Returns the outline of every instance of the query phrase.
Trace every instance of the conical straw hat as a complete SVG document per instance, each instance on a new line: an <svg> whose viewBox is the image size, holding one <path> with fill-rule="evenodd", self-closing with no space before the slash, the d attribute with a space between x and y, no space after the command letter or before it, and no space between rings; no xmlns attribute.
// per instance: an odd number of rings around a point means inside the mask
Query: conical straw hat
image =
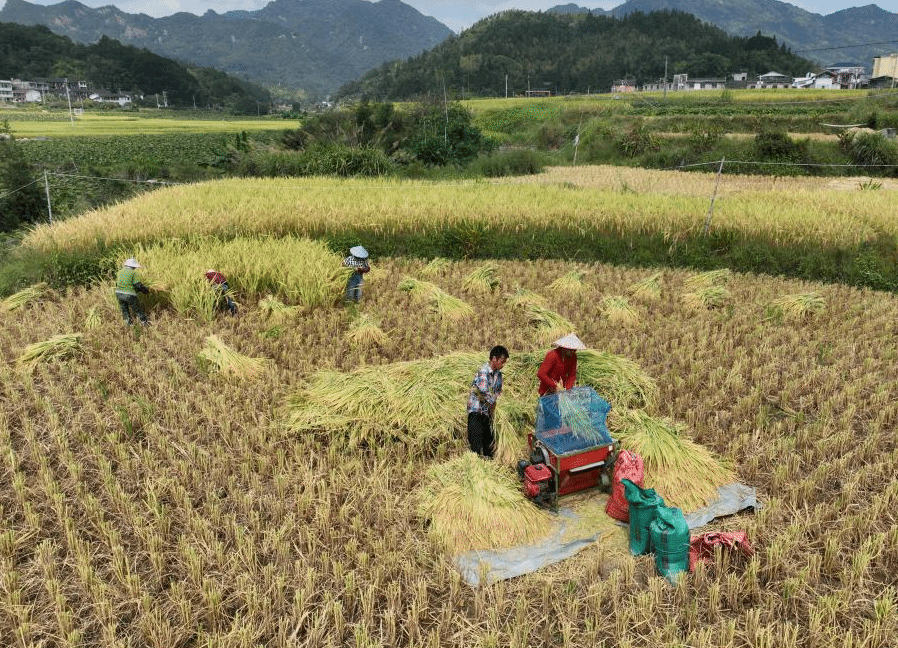
<svg viewBox="0 0 898 648"><path fill-rule="evenodd" d="M586 346L582 342L574 333L571 333L557 340L553 344L556 346L568 349L577 350L585 350Z"/></svg>

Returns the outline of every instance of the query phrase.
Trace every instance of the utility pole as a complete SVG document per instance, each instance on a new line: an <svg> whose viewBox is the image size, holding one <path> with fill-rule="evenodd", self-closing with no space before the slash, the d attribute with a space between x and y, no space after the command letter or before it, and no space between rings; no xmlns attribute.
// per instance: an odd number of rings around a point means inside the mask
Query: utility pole
<svg viewBox="0 0 898 648"><path fill-rule="evenodd" d="M48 174L46 170L44 171L45 191L49 218L49 222L52 223L53 221L52 209L50 197L48 178Z"/></svg>
<svg viewBox="0 0 898 648"><path fill-rule="evenodd" d="M74 123L71 104L68 84L67 77L64 80L66 92L68 107L70 118L70 122L73 126Z"/></svg>
<svg viewBox="0 0 898 648"><path fill-rule="evenodd" d="M508 96L508 75L506 72L505 77L505 97L507 100Z"/></svg>
<svg viewBox="0 0 898 648"><path fill-rule="evenodd" d="M665 56L664 59L664 98L667 99L667 56Z"/></svg>

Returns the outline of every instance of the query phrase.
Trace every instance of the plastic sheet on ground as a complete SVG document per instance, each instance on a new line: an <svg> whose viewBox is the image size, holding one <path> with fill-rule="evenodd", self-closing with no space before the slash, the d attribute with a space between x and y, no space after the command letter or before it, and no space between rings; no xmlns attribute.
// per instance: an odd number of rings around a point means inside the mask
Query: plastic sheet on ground
<svg viewBox="0 0 898 648"><path fill-rule="evenodd" d="M530 573L573 556L598 541L617 547L622 553L627 552L627 526L606 515L604 511L608 495L594 492L574 495L564 498L558 512L556 527L550 535L539 543L505 549L469 551L453 557L453 563L468 584L475 587L482 583L489 584ZM755 489L743 484L735 483L720 488L718 500L685 516L689 529L701 527L716 518L734 514L748 508L759 508Z"/></svg>

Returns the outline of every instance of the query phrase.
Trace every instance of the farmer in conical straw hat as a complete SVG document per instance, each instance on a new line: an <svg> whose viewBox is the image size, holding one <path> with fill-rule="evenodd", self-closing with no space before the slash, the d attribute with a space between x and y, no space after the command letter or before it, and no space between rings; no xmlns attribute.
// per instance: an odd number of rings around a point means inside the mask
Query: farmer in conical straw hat
<svg viewBox="0 0 898 648"><path fill-rule="evenodd" d="M554 348L547 353L537 372L539 380L539 395L541 396L569 389L576 383L577 361L576 350L583 350L587 348L573 332L553 342Z"/></svg>
<svg viewBox="0 0 898 648"><path fill-rule="evenodd" d="M137 293L148 293L149 291L142 283L136 280L135 270L142 267L134 258L130 258L123 262L123 267L118 271L116 280L115 295L124 319L128 327L133 324L131 312L132 310L143 326L148 326L148 319L140 303Z"/></svg>
<svg viewBox="0 0 898 648"><path fill-rule="evenodd" d="M360 300L362 291L361 287L364 280L364 276L370 269L368 262L369 253L364 247L358 245L350 248L350 256L346 257L343 262L344 267L354 268L354 271L347 281L345 292L345 301L356 303Z"/></svg>
<svg viewBox="0 0 898 648"><path fill-rule="evenodd" d="M509 356L508 350L502 345L496 345L491 349L488 362L481 367L472 380L467 405L468 418L467 427L468 440L471 451L486 458L492 458L494 454L494 439L492 423L497 401L502 392L503 380L501 371Z"/></svg>

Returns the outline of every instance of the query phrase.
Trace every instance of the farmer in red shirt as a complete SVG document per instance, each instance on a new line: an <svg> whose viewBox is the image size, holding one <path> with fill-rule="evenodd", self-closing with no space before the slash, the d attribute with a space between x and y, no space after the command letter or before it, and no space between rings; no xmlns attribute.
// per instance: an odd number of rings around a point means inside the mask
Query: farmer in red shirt
<svg viewBox="0 0 898 648"><path fill-rule="evenodd" d="M227 280L223 274L213 269L208 269L205 274L207 281L213 286L220 298L220 305L227 309L232 316L237 315L238 308L236 302L230 297L229 293L230 289Z"/></svg>
<svg viewBox="0 0 898 648"><path fill-rule="evenodd" d="M575 334L571 333L557 340L553 343L555 347L547 353L537 372L539 380L539 395L542 396L572 388L576 382L577 360L576 351L587 349Z"/></svg>

